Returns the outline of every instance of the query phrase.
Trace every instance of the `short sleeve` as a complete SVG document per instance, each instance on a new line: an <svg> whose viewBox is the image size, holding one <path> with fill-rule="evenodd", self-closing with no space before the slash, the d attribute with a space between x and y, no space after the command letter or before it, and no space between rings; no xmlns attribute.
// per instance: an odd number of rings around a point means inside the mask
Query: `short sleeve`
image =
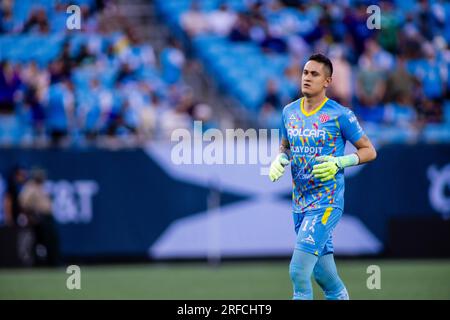
<svg viewBox="0 0 450 320"><path fill-rule="evenodd" d="M365 135L365 134L356 117L354 113L348 108L339 118L339 122L340 128L344 138L349 141L353 144Z"/></svg>

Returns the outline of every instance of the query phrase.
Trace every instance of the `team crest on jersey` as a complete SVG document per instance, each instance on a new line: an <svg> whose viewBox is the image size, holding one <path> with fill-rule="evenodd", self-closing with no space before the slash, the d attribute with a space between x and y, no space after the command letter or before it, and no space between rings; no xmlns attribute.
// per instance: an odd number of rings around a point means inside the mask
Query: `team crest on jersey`
<svg viewBox="0 0 450 320"><path fill-rule="evenodd" d="M295 116L294 115L293 113L289 119L290 120L296 120Z"/></svg>
<svg viewBox="0 0 450 320"><path fill-rule="evenodd" d="M327 122L330 118L328 114L324 113L323 113L319 115L319 119L321 123L323 123Z"/></svg>

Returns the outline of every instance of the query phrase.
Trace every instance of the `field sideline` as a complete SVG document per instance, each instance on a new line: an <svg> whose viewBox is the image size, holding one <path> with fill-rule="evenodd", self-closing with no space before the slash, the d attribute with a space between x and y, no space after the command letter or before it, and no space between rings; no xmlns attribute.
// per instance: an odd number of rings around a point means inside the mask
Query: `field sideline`
<svg viewBox="0 0 450 320"><path fill-rule="evenodd" d="M51 269L0 269L0 299L180 299L276 299L287 300L291 298L291 285L288 273L289 260L284 261L254 262L227 262L217 267L211 267L204 263L151 264L81 266L81 290L67 290L65 281L69 275L65 273L65 268ZM351 299L450 299L450 260L337 260L338 270L348 289ZM366 272L368 265L378 265L381 269L381 289L369 290L366 286L367 279L370 275ZM323 299L322 293L314 282L314 299Z"/></svg>

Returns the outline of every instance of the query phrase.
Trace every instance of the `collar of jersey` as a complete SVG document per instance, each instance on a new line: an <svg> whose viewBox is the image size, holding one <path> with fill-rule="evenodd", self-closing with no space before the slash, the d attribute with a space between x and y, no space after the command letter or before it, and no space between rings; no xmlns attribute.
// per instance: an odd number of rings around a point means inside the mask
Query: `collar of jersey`
<svg viewBox="0 0 450 320"><path fill-rule="evenodd" d="M325 104L328 100L328 99L326 96L325 98L318 107L313 110L314 111L309 112L309 113L304 110L304 96L303 98L302 96L300 105L301 107L301 111L305 116L309 116L313 115L319 111Z"/></svg>

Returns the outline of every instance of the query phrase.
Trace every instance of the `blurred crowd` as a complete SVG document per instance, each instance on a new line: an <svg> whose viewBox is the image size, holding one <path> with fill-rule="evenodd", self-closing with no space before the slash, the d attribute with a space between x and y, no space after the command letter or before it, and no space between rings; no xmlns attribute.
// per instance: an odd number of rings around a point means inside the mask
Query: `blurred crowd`
<svg viewBox="0 0 450 320"><path fill-rule="evenodd" d="M183 79L183 71L188 63L185 47L179 42L180 38L173 38L157 54L151 43L142 41L129 21L118 11L113 0L75 0L81 9L81 30L68 30L66 26L68 0L2 0L0 10L0 144L63 145L128 145L169 136L173 129L192 126L192 120L211 121L212 108L195 97L192 89ZM381 29L367 28L368 7L372 2L356 0L325 1L273 0L236 0L168 1L163 2L186 6L177 18L179 25L190 40L209 33L236 44L253 43L270 59L284 56L288 62L281 73L268 79L258 109L262 127L274 123L282 106L297 98L301 68L307 57L314 52L321 52L330 56L334 65L334 81L327 95L352 108L363 121L409 129L419 129L428 124L450 124L450 3L439 0L379 1ZM286 95L286 84L293 89Z"/></svg>
<svg viewBox="0 0 450 320"><path fill-rule="evenodd" d="M428 123L441 123L445 122L443 108L449 108L450 90L450 3L441 0L429 1L424 0L392 1L350 1L254 0L238 2L222 1L217 9L205 8L203 1L192 1L191 6L180 15L179 22L183 30L191 38L206 34L212 34L222 36L235 43L250 42L257 44L268 56L287 55L290 62L279 76L268 81L266 95L261 107L261 113L270 113L296 98L298 94L282 99L278 82L282 76L287 78L298 87L301 68L307 57L314 52L321 52L330 56L334 65L334 81L327 95L345 105L354 108L358 116L364 121L403 127L421 127ZM380 12L380 29L369 29L367 20L374 11L366 11L370 4L377 4Z"/></svg>
<svg viewBox="0 0 450 320"><path fill-rule="evenodd" d="M64 146L100 144L114 146L135 145L148 139L169 136L173 128L192 126L193 118L209 116L209 106L198 102L194 96L192 88L182 80L182 71L186 63L186 57L178 42L172 39L157 55L151 44L142 41L131 24L117 10L113 2L92 0L74 1L80 5L82 17L81 30L69 30L65 27L68 16L65 10L72 1L19 1L3 0L0 10L0 40L3 52L0 57L0 141L4 144L20 144ZM45 51L42 55L32 55L33 51L39 52L40 46L58 48L55 53ZM37 39L42 39L38 44L32 41Z"/></svg>

